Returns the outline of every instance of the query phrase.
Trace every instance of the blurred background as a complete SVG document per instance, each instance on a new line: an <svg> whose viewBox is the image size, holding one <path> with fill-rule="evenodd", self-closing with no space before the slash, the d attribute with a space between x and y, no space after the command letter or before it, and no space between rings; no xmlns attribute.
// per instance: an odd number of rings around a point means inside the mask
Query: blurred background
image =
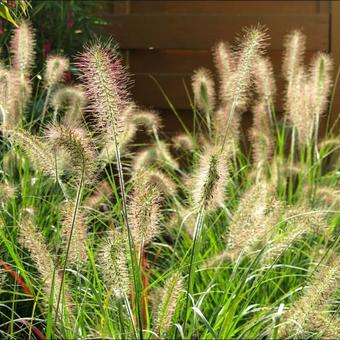
<svg viewBox="0 0 340 340"><path fill-rule="evenodd" d="M50 52L62 52L71 57L81 49L83 44L98 36L112 36L113 40L119 44L121 53L132 76L133 84L131 88L134 100L141 106L161 111L164 122L166 133L171 135L180 128L180 124L170 109L169 102L177 109L185 123L190 127L192 119L190 80L193 71L202 66L214 71L211 53L211 47L221 39L235 44L235 37L241 34L243 28L260 23L267 27L270 38L268 51L273 63L278 85L279 94L283 91L283 82L281 78L282 51L284 36L293 29L301 29L307 36L307 63L314 53L319 50L331 52L334 59L334 72L336 76L340 59L340 1L322 1L318 0L300 1L180 1L152 0L100 1L72 0L68 1L42 1L32 0L28 11L38 36L38 59L41 63ZM2 22L0 32L2 41L6 41L10 33L10 24ZM332 122L337 118L340 107L340 96L335 96L332 113ZM250 121L250 114L244 114L245 129ZM72 81L75 75L70 72L67 81ZM279 95L277 107L282 108ZM12 1L12 9L15 10L16 1Z"/></svg>

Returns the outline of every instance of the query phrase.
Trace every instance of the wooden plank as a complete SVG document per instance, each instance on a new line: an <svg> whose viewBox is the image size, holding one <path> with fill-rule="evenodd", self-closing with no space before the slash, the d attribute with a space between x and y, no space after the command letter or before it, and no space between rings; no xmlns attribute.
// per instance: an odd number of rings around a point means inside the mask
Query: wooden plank
<svg viewBox="0 0 340 340"><path fill-rule="evenodd" d="M332 4L332 8L331 13L332 17L331 24L331 51L334 61L334 73L340 72L340 43L339 45L340 39L340 2L334 1ZM335 90L335 95L333 103L333 108L331 114L330 120L333 124L337 119L338 123L336 126L335 131L340 132L340 121L339 117L340 113L340 82L337 82Z"/></svg>
<svg viewBox="0 0 340 340"><path fill-rule="evenodd" d="M132 14L130 15L112 15L105 18L109 21L108 30L112 35L114 39L120 44L121 48L128 49L132 48L137 49L146 49L150 48L163 49L167 48L182 49L208 49L218 40L234 41L235 36L241 32L244 27L249 27L261 23L267 27L271 38L271 49L281 49L283 35L293 29L302 28L306 35L312 38L309 43L309 49L314 50L321 49L328 50L329 42L328 32L329 30L329 14L293 15L282 15L278 16L268 15L253 15L241 16L219 15L168 15Z"/></svg>
<svg viewBox="0 0 340 340"><path fill-rule="evenodd" d="M164 109L169 108L169 106L161 91L153 79L149 75L137 74L132 77L133 83L131 90L133 99L140 105L151 108ZM187 96L183 82L184 82L189 90L192 99L191 82L191 75L186 74L180 75L175 75L155 74L153 76L158 82L176 109L190 109L190 102ZM277 85L278 89L277 102L277 108L282 109L282 103L285 83L281 77L277 77Z"/></svg>
<svg viewBox="0 0 340 340"><path fill-rule="evenodd" d="M184 73L191 74L192 72L200 67L205 67L214 70L212 52L209 50L130 50L129 71L132 73L156 74L163 73ZM281 74L282 57L283 51L274 50L276 51L269 51L268 55L272 61L276 74ZM312 56L317 51L309 51L306 53L305 62L308 64Z"/></svg>
<svg viewBox="0 0 340 340"><path fill-rule="evenodd" d="M167 1L163 0L159 1L144 1L138 0L136 1L131 1L131 13L146 14L158 14L162 13L173 14L192 14L196 13L211 14L227 14L231 15L258 14L312 14L319 13L319 8L324 9L324 3L329 1L312 0L306 1L256 1L252 0L248 1L213 1L209 0L199 1L198 0L192 1L183 0L179 1Z"/></svg>

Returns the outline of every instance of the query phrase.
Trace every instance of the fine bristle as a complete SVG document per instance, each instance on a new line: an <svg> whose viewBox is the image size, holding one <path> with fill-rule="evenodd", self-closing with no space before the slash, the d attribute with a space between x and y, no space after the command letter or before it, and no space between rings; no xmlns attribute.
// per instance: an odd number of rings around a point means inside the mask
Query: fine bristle
<svg viewBox="0 0 340 340"><path fill-rule="evenodd" d="M63 81L63 77L64 73L68 70L69 66L69 60L66 58L62 56L55 55L53 56L49 56L46 61L46 67L44 76L46 84L47 87L51 87L56 85L62 81Z"/></svg>
<svg viewBox="0 0 340 340"><path fill-rule="evenodd" d="M30 23L26 21L22 21L19 25L15 30L11 40L10 47L11 52L13 56L12 63L14 68L20 75L20 77L29 77L32 68L34 64L35 50L34 52L35 43L35 39L33 31Z"/></svg>
<svg viewBox="0 0 340 340"><path fill-rule="evenodd" d="M215 87L213 79L211 74L209 70L204 68L199 68L201 69L196 70L192 78L192 85L194 96L195 102L199 110L201 110L205 113L213 111L215 106Z"/></svg>
<svg viewBox="0 0 340 340"><path fill-rule="evenodd" d="M122 298L129 295L131 283L130 282L130 277L128 263L128 256L127 258L128 251L127 234L115 229L106 234L98 251L97 261L102 273L108 290L117 298Z"/></svg>
<svg viewBox="0 0 340 340"><path fill-rule="evenodd" d="M133 183L133 190L130 196L128 206L129 220L129 224L131 228L132 235L136 245L141 246L150 242L159 233L160 227L160 208L161 194L157 186L152 183L148 182L144 172L140 172L135 177Z"/></svg>
<svg viewBox="0 0 340 340"><path fill-rule="evenodd" d="M159 335L162 335L168 331L172 325L172 318L173 318L181 291L183 288L183 280L181 275L178 271L168 278L163 288L156 292L157 300L153 299L157 307L156 324L155 323L156 331ZM162 299L159 302L158 298Z"/></svg>
<svg viewBox="0 0 340 340"><path fill-rule="evenodd" d="M66 169L60 169L70 172L74 181L79 182L82 176L85 183L90 183L95 179L96 163L95 165L96 154L94 146L92 142L83 129L57 124L48 127L45 131L45 137L51 148L57 152L57 158L63 155L62 151L66 152L69 161Z"/></svg>
<svg viewBox="0 0 340 340"><path fill-rule="evenodd" d="M266 100L273 99L276 92L276 86L274 77L273 72L273 67L269 58L265 57L260 57L255 64L254 72L255 80L255 84L256 90L260 97Z"/></svg>
<svg viewBox="0 0 340 340"><path fill-rule="evenodd" d="M187 134L181 133L183 134L176 135L176 136L172 138L173 146L178 150L189 151L193 151L194 149L194 145L192 137L191 139Z"/></svg>
<svg viewBox="0 0 340 340"><path fill-rule="evenodd" d="M65 245L64 249L66 253L66 246L68 243L70 236L71 238L67 261L70 265L75 266L86 262L88 257L86 248L87 244L87 228L85 215L79 206L75 214L75 208L76 202L72 200L64 203L62 207L63 240ZM71 229L72 231L72 238L71 235Z"/></svg>
<svg viewBox="0 0 340 340"><path fill-rule="evenodd" d="M82 119L85 106L87 101L85 93L81 86L66 86L61 88L54 92L51 98L51 104L54 109L56 113L55 115L61 111L65 112L61 121L66 125L73 125L71 126L79 125Z"/></svg>
<svg viewBox="0 0 340 340"><path fill-rule="evenodd" d="M84 52L79 56L77 65L81 73L81 78L86 88L89 99L91 112L95 114L94 118L99 132L117 135L120 130L120 116L129 103L127 88L127 76L116 51L111 49L100 42L86 48Z"/></svg>
<svg viewBox="0 0 340 340"><path fill-rule="evenodd" d="M214 46L213 50L213 54L215 66L218 72L219 79L220 83L219 90L219 96L221 101L223 105L227 104L225 101L227 97L228 90L230 77L234 69L235 65L234 57L232 53L231 49L228 43L221 41Z"/></svg>
<svg viewBox="0 0 340 340"><path fill-rule="evenodd" d="M192 180L192 196L195 207L200 207L202 204L207 211L211 211L224 204L226 186L229 175L228 173L229 167L229 159L231 156L231 151L226 149L221 154L220 147L207 147L203 154L201 156L199 164Z"/></svg>
<svg viewBox="0 0 340 340"><path fill-rule="evenodd" d="M147 133L151 134L158 131L161 127L161 120L158 113L156 111L138 110L133 114L132 118L133 122L138 126L140 126L144 127Z"/></svg>
<svg viewBox="0 0 340 340"><path fill-rule="evenodd" d="M339 285L340 279L340 259L338 255L332 254L326 265L320 264L321 268L314 276L314 278L306 292L288 311L285 316L280 331L280 337L284 338L293 335L300 338L309 333L309 331L320 332L322 333L322 329L318 329L320 325L320 320L317 316L324 312L332 296L336 291Z"/></svg>

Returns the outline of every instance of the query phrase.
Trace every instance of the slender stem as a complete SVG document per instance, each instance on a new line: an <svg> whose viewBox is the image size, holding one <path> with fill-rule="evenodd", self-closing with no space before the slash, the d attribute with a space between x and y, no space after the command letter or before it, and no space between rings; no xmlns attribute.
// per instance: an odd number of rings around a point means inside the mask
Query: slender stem
<svg viewBox="0 0 340 340"><path fill-rule="evenodd" d="M187 291L185 307L185 316L183 328L183 333L184 331L186 326L187 318L187 314L189 299L189 295L191 291L191 288L193 280L194 273L193 268L194 270L194 258L196 253L196 249L198 245L199 237L201 229L203 217L204 217L204 202L202 202L201 206L198 213L196 220L195 225L193 240L193 244L191 252L190 262L188 276L189 274L188 280Z"/></svg>
<svg viewBox="0 0 340 340"><path fill-rule="evenodd" d="M71 241L75 225L77 213L79 208L82 191L84 179L85 165L83 159L83 163L80 181L76 196L76 200L72 218L70 234L68 239L65 257L62 274L62 277L58 295L58 296L55 319L55 323L57 323L58 317L59 306L63 289L64 282L65 278L65 274L67 263L69 253L71 244Z"/></svg>
<svg viewBox="0 0 340 340"><path fill-rule="evenodd" d="M51 93L52 88L49 86L47 90L47 92L43 108L42 113L41 120L41 124L42 122L41 126L43 126L45 118L46 113L49 100Z"/></svg>

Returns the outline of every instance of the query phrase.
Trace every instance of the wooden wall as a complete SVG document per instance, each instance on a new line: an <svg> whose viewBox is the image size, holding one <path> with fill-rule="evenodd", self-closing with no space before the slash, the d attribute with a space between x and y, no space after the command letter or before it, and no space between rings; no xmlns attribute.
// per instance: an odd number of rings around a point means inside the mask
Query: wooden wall
<svg viewBox="0 0 340 340"><path fill-rule="evenodd" d="M330 51L332 46L340 43L335 40L334 30L338 30L340 39L340 2L335 4L330 1L313 0L309 1L215 1L211 0L199 1L174 1L156 0L150 1L119 1L103 2L103 16L108 22L107 29L119 44L134 80L133 92L134 98L140 105L156 108L164 112L168 133L178 128L174 116L168 112L169 106L152 77L158 81L173 104L182 114L185 121L189 123L191 118L189 101L184 86L184 81L190 88L190 77L195 69L202 66L212 69L211 47L219 40L234 42L235 36L241 33L243 27L260 23L266 26L271 39L267 54L271 56L276 74L280 75L283 37L291 30L297 28L302 29L307 36L307 61L316 50ZM338 12L336 22L332 12L335 8ZM282 80L278 79L279 90L284 86ZM340 47L337 56L340 61Z"/></svg>

